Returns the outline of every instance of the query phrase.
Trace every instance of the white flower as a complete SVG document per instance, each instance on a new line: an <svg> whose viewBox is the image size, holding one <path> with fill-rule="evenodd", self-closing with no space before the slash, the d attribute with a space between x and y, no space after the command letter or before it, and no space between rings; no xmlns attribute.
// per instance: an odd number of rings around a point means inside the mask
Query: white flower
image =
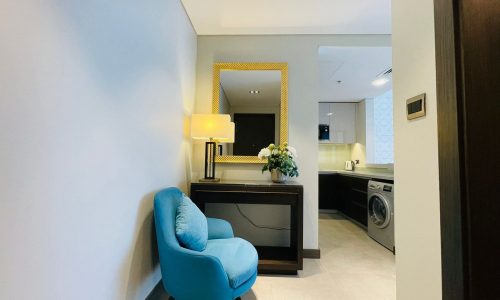
<svg viewBox="0 0 500 300"><path fill-rule="evenodd" d="M272 152L272 154L278 154L279 152L279 150L277 149L273 149Z"/></svg>
<svg viewBox="0 0 500 300"><path fill-rule="evenodd" d="M262 160L264 158L266 158L270 156L271 155L271 151L267 148L262 148L258 154L258 158Z"/></svg>
<svg viewBox="0 0 500 300"><path fill-rule="evenodd" d="M287 149L288 152L292 158L296 158L298 157L297 152L295 148L291 146L288 146Z"/></svg>

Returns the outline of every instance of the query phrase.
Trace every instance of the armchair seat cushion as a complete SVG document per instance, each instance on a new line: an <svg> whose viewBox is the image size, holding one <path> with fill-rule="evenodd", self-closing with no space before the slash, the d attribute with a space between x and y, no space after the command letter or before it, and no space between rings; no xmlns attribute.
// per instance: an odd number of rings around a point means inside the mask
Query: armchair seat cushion
<svg viewBox="0 0 500 300"><path fill-rule="evenodd" d="M231 288L237 288L257 273L258 255L254 247L248 242L240 238L228 238L226 239L218 239L208 240L207 245L203 253L217 257L221 263L228 277Z"/></svg>

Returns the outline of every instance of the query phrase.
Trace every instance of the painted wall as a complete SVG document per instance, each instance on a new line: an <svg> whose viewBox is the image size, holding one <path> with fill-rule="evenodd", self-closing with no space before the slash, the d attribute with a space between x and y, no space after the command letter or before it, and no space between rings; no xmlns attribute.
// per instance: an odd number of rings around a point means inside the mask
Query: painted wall
<svg viewBox="0 0 500 300"><path fill-rule="evenodd" d="M196 103L196 113L209 113L211 109L212 81L212 66L214 62L287 62L289 67L289 143L297 148L299 156L298 161L300 177L296 180L304 185L304 248L318 249L318 144L317 140L319 71L318 64L318 46L390 46L390 35L316 35L282 36L273 36L198 36L198 49ZM227 179L256 179L265 180L269 178L268 174L260 174L261 165L224 165L218 164L217 169L218 176ZM199 178L203 173L203 148L201 144L194 147L193 168L193 178ZM260 214L265 214L265 210L257 208L253 211L247 210L246 212L250 217L257 218ZM275 220L277 216L273 215L266 219Z"/></svg>
<svg viewBox="0 0 500 300"><path fill-rule="evenodd" d="M395 162L394 166L395 184L395 231L397 282L397 298L402 300L423 299L441 299L440 211L439 204L438 160L435 59L434 24L433 18L434 10L432 0L398 0L392 2L393 48L394 134ZM406 120L405 105L406 99L425 92L427 96L427 116L410 121Z"/></svg>
<svg viewBox="0 0 500 300"><path fill-rule="evenodd" d="M138 2L108 1L23 1L0 1L0 181L0 299L144 299L161 277L157 261L152 224L152 198L155 191L167 186L178 186L185 189L190 175L190 141L184 135L184 120L193 111L195 83L196 36L178 0Z"/></svg>

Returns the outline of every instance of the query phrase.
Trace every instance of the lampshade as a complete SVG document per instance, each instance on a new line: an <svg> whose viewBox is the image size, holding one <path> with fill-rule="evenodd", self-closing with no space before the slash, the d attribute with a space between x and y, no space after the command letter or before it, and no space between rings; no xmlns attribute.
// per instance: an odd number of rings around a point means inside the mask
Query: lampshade
<svg viewBox="0 0 500 300"><path fill-rule="evenodd" d="M218 114L193 114L191 120L191 137L194 139L212 139L222 141L230 140L234 140L234 126L231 132L230 125L230 115Z"/></svg>
<svg viewBox="0 0 500 300"><path fill-rule="evenodd" d="M229 143L234 143L235 133L235 123L233 122L229 122L226 126L226 130L228 130L228 137L227 139L223 139L219 140L220 142Z"/></svg>

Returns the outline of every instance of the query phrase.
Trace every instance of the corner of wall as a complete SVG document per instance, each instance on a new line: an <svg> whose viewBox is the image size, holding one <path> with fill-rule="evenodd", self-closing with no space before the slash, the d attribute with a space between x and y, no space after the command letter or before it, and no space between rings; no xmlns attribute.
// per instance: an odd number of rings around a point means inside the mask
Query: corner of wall
<svg viewBox="0 0 500 300"><path fill-rule="evenodd" d="M442 299L441 277L440 209L437 134L436 74L434 30L434 2L430 0L392 0L393 58L394 140L395 158L394 170L395 176L395 240L397 252L396 258L397 294L398 299ZM427 113L425 117L413 120L406 120L406 100L423 92L427 94L426 103Z"/></svg>

